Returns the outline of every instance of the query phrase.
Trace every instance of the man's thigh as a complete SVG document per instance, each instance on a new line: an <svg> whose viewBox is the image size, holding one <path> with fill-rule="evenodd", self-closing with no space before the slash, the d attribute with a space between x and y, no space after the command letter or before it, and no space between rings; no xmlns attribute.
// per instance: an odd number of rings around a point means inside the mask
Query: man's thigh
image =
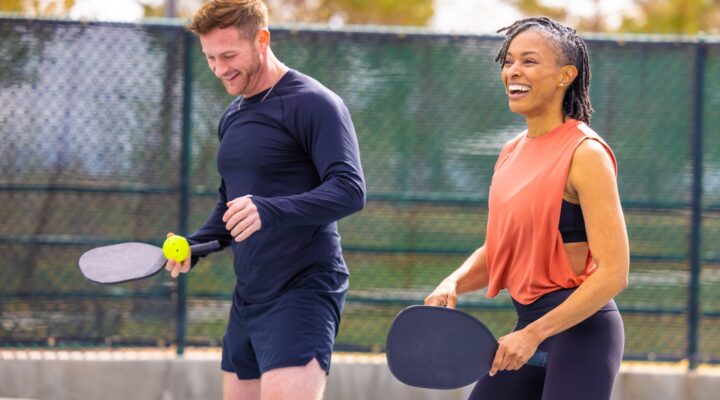
<svg viewBox="0 0 720 400"><path fill-rule="evenodd" d="M309 275L303 282L274 300L267 303L248 305L240 305L234 304L227 331L223 341L223 370L227 372L235 372L240 380L254 380L269 371L291 367L305 367L314 359L323 371L329 371L334 340L338 330L342 308L347 289L347 276L329 271Z"/></svg>
<svg viewBox="0 0 720 400"><path fill-rule="evenodd" d="M244 380L240 380L235 373L229 372L223 372L223 400L260 400L261 398L260 393L261 387L259 379Z"/></svg>
<svg viewBox="0 0 720 400"><path fill-rule="evenodd" d="M327 273L313 275L313 285L293 288L271 303L248 308L245 318L260 373L264 374L273 370L291 367L305 367L314 359L324 371L329 372L334 341L339 328L340 316L346 291L345 276L342 283L332 279L332 284L338 285L339 289L326 286L333 286L321 280L328 277Z"/></svg>
<svg viewBox="0 0 720 400"><path fill-rule="evenodd" d="M313 358L306 366L278 368L268 371L263 374L261 378L261 400L321 400L326 382L326 373L317 360Z"/></svg>

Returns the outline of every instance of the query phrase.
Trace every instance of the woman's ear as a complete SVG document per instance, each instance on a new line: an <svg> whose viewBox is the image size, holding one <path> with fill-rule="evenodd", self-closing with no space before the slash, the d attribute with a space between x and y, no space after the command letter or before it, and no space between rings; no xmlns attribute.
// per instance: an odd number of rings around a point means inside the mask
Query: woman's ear
<svg viewBox="0 0 720 400"><path fill-rule="evenodd" d="M559 85L560 87L568 86L572 83L577 76L578 75L578 71L576 67L572 65L567 65L561 68L561 73Z"/></svg>

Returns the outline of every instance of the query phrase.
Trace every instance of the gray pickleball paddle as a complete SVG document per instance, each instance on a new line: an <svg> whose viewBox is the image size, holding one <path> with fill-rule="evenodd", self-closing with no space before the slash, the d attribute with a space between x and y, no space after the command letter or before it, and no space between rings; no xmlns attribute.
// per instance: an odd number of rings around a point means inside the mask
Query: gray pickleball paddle
<svg viewBox="0 0 720 400"><path fill-rule="evenodd" d="M153 276L163 269L167 261L160 247L138 242L129 242L93 248L82 254L78 262L80 270L86 279L94 283L106 285L122 283L142 279ZM201 256L220 250L221 246L217 240L205 243L190 246L191 254Z"/></svg>

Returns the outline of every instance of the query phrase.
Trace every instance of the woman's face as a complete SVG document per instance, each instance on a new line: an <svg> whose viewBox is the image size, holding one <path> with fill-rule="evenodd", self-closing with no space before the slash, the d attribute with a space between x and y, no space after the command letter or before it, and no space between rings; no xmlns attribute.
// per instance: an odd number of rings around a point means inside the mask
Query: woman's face
<svg viewBox="0 0 720 400"><path fill-rule="evenodd" d="M519 33L510 44L502 68L502 79L509 101L509 107L512 112L530 117L561 114L563 99L567 84L567 77L563 70L563 66L558 66L558 56L548 37L544 33L530 30Z"/></svg>

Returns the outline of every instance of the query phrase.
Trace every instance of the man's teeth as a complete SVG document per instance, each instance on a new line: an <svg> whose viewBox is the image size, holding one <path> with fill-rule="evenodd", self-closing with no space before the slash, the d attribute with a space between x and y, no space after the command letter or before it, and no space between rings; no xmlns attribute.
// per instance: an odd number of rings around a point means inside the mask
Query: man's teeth
<svg viewBox="0 0 720 400"><path fill-rule="evenodd" d="M530 89L530 87L525 85L513 84L511 85L509 85L508 88L511 93L516 92L528 92Z"/></svg>

